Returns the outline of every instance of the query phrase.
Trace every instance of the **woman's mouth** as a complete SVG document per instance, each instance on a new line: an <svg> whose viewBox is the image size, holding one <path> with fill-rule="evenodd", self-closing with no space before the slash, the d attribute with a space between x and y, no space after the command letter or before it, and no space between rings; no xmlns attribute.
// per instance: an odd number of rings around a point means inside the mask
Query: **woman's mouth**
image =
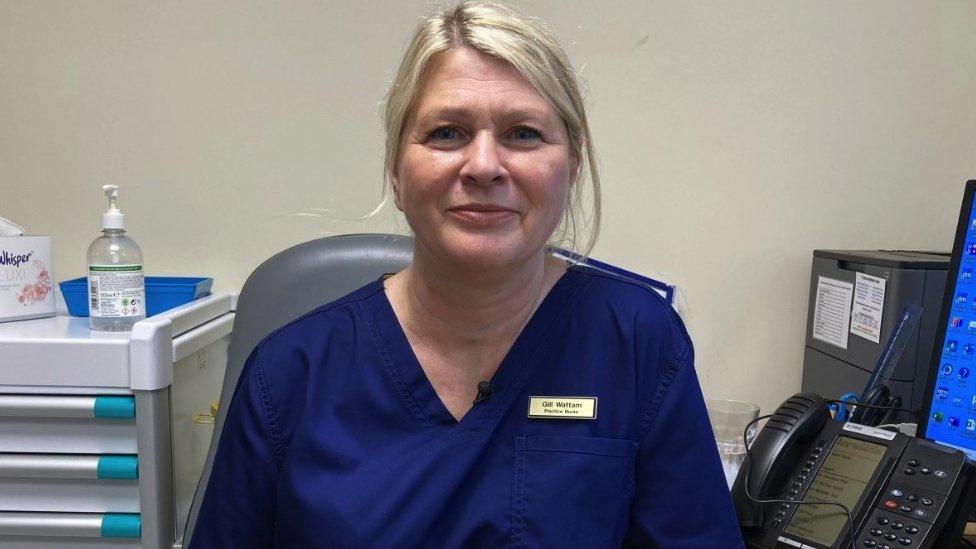
<svg viewBox="0 0 976 549"><path fill-rule="evenodd" d="M489 204L468 204L449 209L448 212L452 216L468 222L483 223L495 223L507 221L517 215L517 211L497 205Z"/></svg>

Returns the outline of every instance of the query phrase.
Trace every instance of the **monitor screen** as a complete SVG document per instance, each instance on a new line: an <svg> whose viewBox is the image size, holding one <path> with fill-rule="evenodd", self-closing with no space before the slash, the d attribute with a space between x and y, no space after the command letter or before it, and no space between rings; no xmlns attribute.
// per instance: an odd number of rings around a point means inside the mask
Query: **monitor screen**
<svg viewBox="0 0 976 549"><path fill-rule="evenodd" d="M976 190L976 180L967 184L953 249L952 261L947 281L933 361L927 382L923 410L925 417L920 419L923 437L964 451L970 460L976 459L976 378L973 374L976 370L976 281L973 276L976 271L976 210L974 206L973 195Z"/></svg>
<svg viewBox="0 0 976 549"><path fill-rule="evenodd" d="M853 509L860 498L887 449L884 445L876 444L849 437L842 436L837 439L811 484L803 499L841 502L849 509ZM818 505L799 505L785 532L828 546L832 546L848 521L847 511L836 505Z"/></svg>

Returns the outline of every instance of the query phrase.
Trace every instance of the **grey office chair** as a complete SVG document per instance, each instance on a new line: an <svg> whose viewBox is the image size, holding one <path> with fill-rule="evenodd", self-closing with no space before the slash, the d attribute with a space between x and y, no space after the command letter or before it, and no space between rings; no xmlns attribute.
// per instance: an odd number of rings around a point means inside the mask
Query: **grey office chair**
<svg viewBox="0 0 976 549"><path fill-rule="evenodd" d="M209 480L214 458L229 404L245 361L256 345L266 336L287 323L368 283L387 273L394 273L403 269L412 260L412 238L403 236L379 234L358 234L323 238L297 245L277 254L260 265L247 279L238 298L235 322L228 353L228 361L221 390L220 407L215 422L213 435L201 478L197 486L183 534L183 547L188 548ZM296 298L295 287L302 288L301 296Z"/></svg>

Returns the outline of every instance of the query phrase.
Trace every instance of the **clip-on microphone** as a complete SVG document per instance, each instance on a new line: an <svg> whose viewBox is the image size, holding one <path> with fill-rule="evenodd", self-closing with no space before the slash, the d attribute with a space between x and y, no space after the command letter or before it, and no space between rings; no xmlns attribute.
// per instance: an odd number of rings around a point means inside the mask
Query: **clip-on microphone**
<svg viewBox="0 0 976 549"><path fill-rule="evenodd" d="M495 389L494 385L487 381L482 381L478 383L476 399L474 399L473 404L478 404L486 400L494 393Z"/></svg>

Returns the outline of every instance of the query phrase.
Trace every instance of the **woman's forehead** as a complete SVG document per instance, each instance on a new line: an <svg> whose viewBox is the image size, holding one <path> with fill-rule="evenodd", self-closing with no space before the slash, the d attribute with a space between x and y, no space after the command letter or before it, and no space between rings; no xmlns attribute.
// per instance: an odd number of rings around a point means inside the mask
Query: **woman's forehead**
<svg viewBox="0 0 976 549"><path fill-rule="evenodd" d="M476 112L487 110L510 117L558 118L558 114L551 105L514 67L502 60L466 48L442 53L432 60L417 99L415 115L426 117L435 116L455 118L473 116Z"/></svg>
<svg viewBox="0 0 976 549"><path fill-rule="evenodd" d="M520 80L528 84L515 68L505 60L492 56L470 48L455 48L440 53L431 58L426 72L432 77L438 75L444 78L482 75Z"/></svg>

